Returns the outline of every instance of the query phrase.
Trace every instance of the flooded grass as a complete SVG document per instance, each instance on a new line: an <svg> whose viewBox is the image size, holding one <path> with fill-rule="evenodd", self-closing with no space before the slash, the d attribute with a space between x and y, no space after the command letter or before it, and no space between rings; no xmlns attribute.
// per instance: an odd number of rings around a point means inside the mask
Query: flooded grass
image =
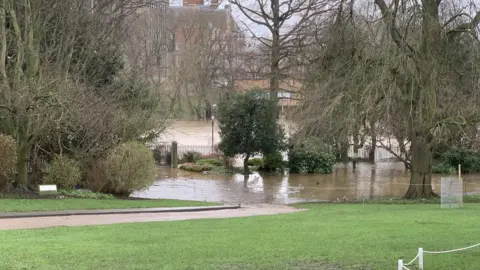
<svg viewBox="0 0 480 270"><path fill-rule="evenodd" d="M326 175L318 174L264 173L253 173L246 179L242 174L237 172L232 175L219 168L219 172L212 171L202 174L162 167L158 169L159 178L152 187L145 191L135 194L135 196L149 198L163 198L187 200L197 200L223 202L232 204L243 203L255 204L262 203L288 204L301 202L326 201L334 202L347 200L349 202L361 202L373 199L378 203L391 204L391 198L399 198L405 194L409 186L410 176L408 172L404 171L404 165L399 163L379 163L375 164L359 163L355 171L349 164L347 167L337 166L334 173ZM470 194L480 193L480 174L463 175L463 192ZM434 175L432 181L434 190L439 194L441 189L441 180L444 175ZM413 203L436 203L436 199L431 201L414 201ZM470 202L480 202L480 199L476 198ZM394 203L400 203L398 199L394 199ZM411 200L404 203L412 203ZM466 197L467 203L470 198Z"/></svg>
<svg viewBox="0 0 480 270"><path fill-rule="evenodd" d="M431 251L449 250L478 243L478 225L480 221L480 204L465 204L463 209L440 209L439 205L429 204L399 204L395 205L375 204L304 204L310 210L292 214L229 219L195 220L186 221L45 229L37 230L2 231L0 235L2 242L0 249L0 269L214 269L381 269L395 269L398 258L408 261L414 257L419 246ZM425 255L425 269L478 269L478 259L480 255L480 247L458 253L435 255Z"/></svg>
<svg viewBox="0 0 480 270"><path fill-rule="evenodd" d="M0 212L17 212L40 211L70 210L99 209L111 209L134 208L168 207L204 206L213 205L218 205L218 204L195 201L167 200L132 200L110 199L91 199L69 198L62 199L0 199Z"/></svg>

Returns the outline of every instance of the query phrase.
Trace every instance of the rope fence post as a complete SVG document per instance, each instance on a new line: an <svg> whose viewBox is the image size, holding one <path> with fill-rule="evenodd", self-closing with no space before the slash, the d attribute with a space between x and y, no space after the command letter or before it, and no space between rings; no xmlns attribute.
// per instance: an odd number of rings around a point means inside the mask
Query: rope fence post
<svg viewBox="0 0 480 270"><path fill-rule="evenodd" d="M418 251L418 265L420 270L423 270L424 269L423 256L423 248L419 248Z"/></svg>
<svg viewBox="0 0 480 270"><path fill-rule="evenodd" d="M422 248L418 248L418 252L416 256L410 262L406 263L403 262L403 260L398 260L398 269L401 270L406 269L404 270L408 270L410 269L406 267L409 266L417 260L418 260L418 269L423 270L424 268L424 254L443 254L461 251L466 250L477 247L480 247L480 243L466 247L449 250L439 251L426 251Z"/></svg>

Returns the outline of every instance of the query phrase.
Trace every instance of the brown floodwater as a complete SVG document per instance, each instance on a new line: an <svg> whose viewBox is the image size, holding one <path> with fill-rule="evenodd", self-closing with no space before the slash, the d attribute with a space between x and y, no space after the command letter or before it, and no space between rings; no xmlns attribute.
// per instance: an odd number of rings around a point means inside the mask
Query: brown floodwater
<svg viewBox="0 0 480 270"><path fill-rule="evenodd" d="M169 126L164 132L158 139L157 142L166 142L177 141L179 145L211 145L212 141L212 124L210 119L206 121L175 121L169 124ZM293 122L285 120L279 120L279 124L283 126L288 135L290 133L293 131ZM219 143L220 141L217 122L215 122L213 129L213 140L215 144Z"/></svg>
<svg viewBox="0 0 480 270"><path fill-rule="evenodd" d="M239 174L231 176L220 175L200 174L162 167L158 169L158 180L147 190L135 193L134 197L153 198L160 198L248 204L265 203L283 204L314 201L358 200L369 198L388 196L402 196L407 191L409 180L409 172L405 171L402 163L379 163L375 164L361 163L354 170L351 165L337 165L332 175L273 174L262 174L254 173L245 181L244 176ZM480 174L463 175L465 193L480 193ZM440 192L440 180L443 175L434 175L433 184L436 191Z"/></svg>
<svg viewBox="0 0 480 270"><path fill-rule="evenodd" d="M163 167L158 169L158 180L147 191L137 192L133 196L149 198L165 198L187 200L195 200L230 203L289 203L314 201L358 200L364 198L368 198L388 196L402 196L407 191L409 180L409 172L405 171L403 163L381 162L376 164L360 163L355 170L350 166L340 165L336 166L333 174L329 175L266 174L253 174L245 181L243 175L225 176L193 173ZM156 142L170 142L174 140L178 142L179 146L201 146L191 148L181 147L182 151L190 150L197 151L203 148L207 152L211 149L212 137L212 128L211 121L174 121ZM480 174L463 175L464 183L464 192L471 193L480 193ZM376 160L383 161L391 159L393 156L386 150L378 148L375 155ZM294 130L295 123L289 121L282 120L278 122L283 125L288 134ZM435 175L433 181L434 187L439 193L441 175ZM219 142L218 128L215 124L213 131L213 140L215 144Z"/></svg>

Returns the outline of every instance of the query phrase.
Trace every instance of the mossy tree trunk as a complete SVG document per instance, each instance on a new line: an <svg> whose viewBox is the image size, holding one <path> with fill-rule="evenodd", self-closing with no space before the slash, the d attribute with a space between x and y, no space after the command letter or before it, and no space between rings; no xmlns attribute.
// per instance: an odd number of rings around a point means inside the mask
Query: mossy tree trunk
<svg viewBox="0 0 480 270"><path fill-rule="evenodd" d="M435 197L437 196L434 192L432 186L432 149L430 145L430 139L428 135L427 136L417 133L413 139L412 137L411 150L411 174L409 187L404 197L408 199L427 198Z"/></svg>

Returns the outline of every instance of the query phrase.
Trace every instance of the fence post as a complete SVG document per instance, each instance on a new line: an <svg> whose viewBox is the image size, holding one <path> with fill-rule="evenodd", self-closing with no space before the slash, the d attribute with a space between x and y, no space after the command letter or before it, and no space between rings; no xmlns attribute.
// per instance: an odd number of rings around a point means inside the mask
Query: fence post
<svg viewBox="0 0 480 270"><path fill-rule="evenodd" d="M423 248L419 248L418 251L418 261L419 269L422 270L424 269L423 263L424 265L423 258Z"/></svg>
<svg viewBox="0 0 480 270"><path fill-rule="evenodd" d="M172 142L171 151L171 164L172 168L177 168L178 164L178 145L176 141L174 141Z"/></svg>
<svg viewBox="0 0 480 270"><path fill-rule="evenodd" d="M403 270L403 260L398 260L398 270Z"/></svg>

